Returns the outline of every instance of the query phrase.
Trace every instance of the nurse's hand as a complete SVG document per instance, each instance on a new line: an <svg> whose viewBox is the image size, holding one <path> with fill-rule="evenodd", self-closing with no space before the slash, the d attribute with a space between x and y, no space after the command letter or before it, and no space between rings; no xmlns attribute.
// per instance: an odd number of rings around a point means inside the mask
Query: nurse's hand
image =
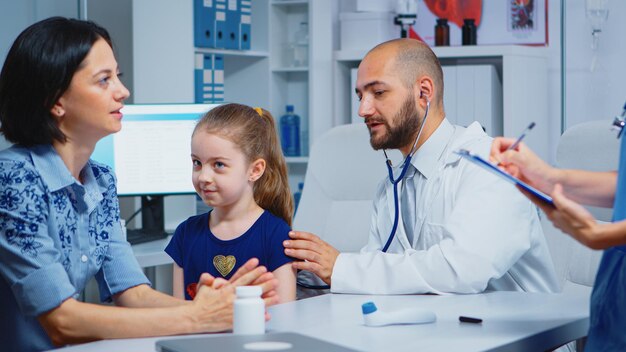
<svg viewBox="0 0 626 352"><path fill-rule="evenodd" d="M516 142L516 140L502 137L498 137L493 140L489 160L496 163L498 166L513 176L531 185L546 193L551 193L560 176L559 170L550 166L540 158L529 148L523 142L518 144L515 149L509 150L507 149Z"/></svg>
<svg viewBox="0 0 626 352"><path fill-rule="evenodd" d="M522 189L522 192L534 203L543 210L555 227L568 234L587 247L598 250L607 248L623 243L626 236L623 229L626 223L620 224L621 223L600 224L596 220L583 206L569 199L563 194L561 184L556 184L551 195L555 207L553 207L547 204L528 192ZM613 237L613 232L617 235ZM621 236L617 234L621 232Z"/></svg>
<svg viewBox="0 0 626 352"><path fill-rule="evenodd" d="M292 239L283 242L285 249L285 254L292 257L303 261L294 261L291 265L296 269L309 271L315 274L327 284L331 285L331 277L334 265L339 254L337 250L314 234L303 232L292 231L288 234Z"/></svg>

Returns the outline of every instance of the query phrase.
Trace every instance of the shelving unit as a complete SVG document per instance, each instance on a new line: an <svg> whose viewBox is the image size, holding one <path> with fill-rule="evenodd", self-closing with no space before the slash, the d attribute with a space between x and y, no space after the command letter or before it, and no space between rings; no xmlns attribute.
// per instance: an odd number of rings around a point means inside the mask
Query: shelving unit
<svg viewBox="0 0 626 352"><path fill-rule="evenodd" d="M302 156L286 158L289 168L291 190L297 190L297 184L303 181L307 166L309 145L321 134L332 127L332 106L328 101L320 102L325 96L314 93L329 89L332 84L332 49L330 44L332 40L331 23L328 14L331 10L332 0L292 0L288 1L270 0L253 0L252 7L251 51L198 48L193 48L193 52L220 54L224 56L224 100L228 102L236 102L268 109L276 119L279 127L280 117L284 114L286 105L294 105L295 111L301 118L301 146ZM308 65L297 67L290 64L289 45L294 39L294 34L302 22L308 22L309 34L309 46ZM310 72L324 72L314 76ZM193 13L189 13L189 19L193 18Z"/></svg>
<svg viewBox="0 0 626 352"><path fill-rule="evenodd" d="M508 136L516 136L527 127L530 122L537 121L537 127L526 137L525 142L532 146L535 151L544 158L548 158L549 146L549 127L545 121L548 117L547 97L548 93L548 48L511 45L505 46L474 46L452 47L436 47L432 49L440 60L442 65L468 65L487 64L494 65L502 84L503 108L503 135ZM335 72L334 89L334 125L349 123L350 119L350 109L351 95L355 93L350 91L350 70L357 67L367 51L334 51L334 68ZM517 98L524 96L524 100Z"/></svg>

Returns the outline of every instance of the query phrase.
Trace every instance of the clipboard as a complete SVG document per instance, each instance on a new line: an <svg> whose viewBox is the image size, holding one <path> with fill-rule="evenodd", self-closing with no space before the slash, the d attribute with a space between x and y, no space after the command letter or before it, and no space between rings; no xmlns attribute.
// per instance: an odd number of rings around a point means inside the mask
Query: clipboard
<svg viewBox="0 0 626 352"><path fill-rule="evenodd" d="M495 165L476 154L471 153L469 150L464 149L460 149L454 152L472 163L498 176L509 182L522 188L549 205L554 206L552 197L544 193L522 181L503 171Z"/></svg>

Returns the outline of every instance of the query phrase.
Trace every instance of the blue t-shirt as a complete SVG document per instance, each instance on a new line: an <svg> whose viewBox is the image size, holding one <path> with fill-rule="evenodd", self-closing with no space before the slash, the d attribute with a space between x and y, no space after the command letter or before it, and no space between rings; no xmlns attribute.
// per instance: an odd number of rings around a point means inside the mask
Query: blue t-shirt
<svg viewBox="0 0 626 352"><path fill-rule="evenodd" d="M605 250L597 273L591 298L590 310L590 325L587 343L585 349L587 351L626 351L626 244ZM626 138L622 136L620 147L620 158L613 214L613 221L622 221L626 219Z"/></svg>
<svg viewBox="0 0 626 352"><path fill-rule="evenodd" d="M93 276L98 281L101 299L110 300L113 295L140 284L149 283L136 261L130 246L124 239L119 219L119 206L116 191L114 175L109 167L90 160L81 172L82 185L72 176L60 157L51 145L41 145L30 148L14 147L0 151L0 349L8 351L29 351L49 349L54 347L37 320L38 316L57 307L68 298L76 298Z"/></svg>
<svg viewBox="0 0 626 352"><path fill-rule="evenodd" d="M191 299L188 288L197 282L201 274L206 272L213 276L228 279L245 263L252 258L258 258L261 265L265 266L270 272L294 260L284 254L283 241L289 239L288 234L291 228L282 220L265 210L256 221L247 231L237 238L225 241L218 238L212 233L209 227L210 212L200 215L191 217L179 225L165 251L171 256L175 263L183 269L184 273L185 297Z"/></svg>

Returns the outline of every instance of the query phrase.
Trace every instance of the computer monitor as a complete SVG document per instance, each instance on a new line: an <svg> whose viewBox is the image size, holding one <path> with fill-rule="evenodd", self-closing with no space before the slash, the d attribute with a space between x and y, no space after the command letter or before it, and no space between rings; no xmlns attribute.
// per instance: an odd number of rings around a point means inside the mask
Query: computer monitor
<svg viewBox="0 0 626 352"><path fill-rule="evenodd" d="M92 155L92 159L111 166L116 174L118 196L142 196L142 230L154 237L156 232L165 236L163 210L163 195L195 194L191 178L192 169L190 155L191 136L197 120L205 113L217 105L213 104L136 104L123 107L122 130L99 141ZM129 233L129 239L132 234L138 243L144 241L135 233Z"/></svg>

